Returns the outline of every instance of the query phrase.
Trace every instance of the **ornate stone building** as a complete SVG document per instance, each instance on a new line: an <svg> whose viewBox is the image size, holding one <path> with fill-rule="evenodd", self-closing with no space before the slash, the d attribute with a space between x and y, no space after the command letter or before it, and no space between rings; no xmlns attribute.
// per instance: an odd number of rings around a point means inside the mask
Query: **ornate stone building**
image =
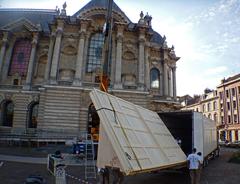
<svg viewBox="0 0 240 184"><path fill-rule="evenodd" d="M93 114L94 109L91 104L89 93L93 87L99 88L99 79L102 70L104 41L103 27L105 22L107 0L92 0L72 16L66 16L66 3L61 10L15 9L0 9L0 108L0 132L11 133L19 133L48 131L69 133L74 134L80 131L86 131L88 126L93 126L96 119ZM113 19L110 73L110 84L109 93L118 96L127 100L155 111L164 111L176 108L177 103L176 98L176 63L179 58L175 56L174 47L167 47L166 39L152 29L151 22L152 17L141 13L138 23L133 23L114 2L113 7Z"/></svg>
<svg viewBox="0 0 240 184"><path fill-rule="evenodd" d="M220 123L220 128L219 126L220 136L221 140L224 141L226 140L231 142L240 141L240 74L237 74L221 81L221 84L217 86L217 89L219 97L219 101L220 109L219 107Z"/></svg>
<svg viewBox="0 0 240 184"><path fill-rule="evenodd" d="M237 74L221 81L221 83L217 86L217 90L207 91L202 95L192 99L188 100L186 105L181 109L186 110L192 110L202 112L205 116L214 120L217 122L219 137L218 137L220 141L239 142L240 140L240 82L240 74Z"/></svg>
<svg viewBox="0 0 240 184"><path fill-rule="evenodd" d="M219 125L219 104L219 98L216 90L212 90L206 89L205 90L203 95L195 95L192 99L188 99L185 104L185 106L181 109L184 110L192 110L198 112L202 112L203 115L215 121L217 126Z"/></svg>

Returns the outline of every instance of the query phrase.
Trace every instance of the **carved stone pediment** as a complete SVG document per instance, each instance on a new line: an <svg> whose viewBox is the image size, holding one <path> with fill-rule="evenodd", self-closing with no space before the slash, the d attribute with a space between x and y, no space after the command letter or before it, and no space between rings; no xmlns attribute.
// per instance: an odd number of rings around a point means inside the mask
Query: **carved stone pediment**
<svg viewBox="0 0 240 184"><path fill-rule="evenodd" d="M76 48L72 45L67 45L63 48L62 52L63 54L68 55L76 55L77 53L77 52Z"/></svg>
<svg viewBox="0 0 240 184"><path fill-rule="evenodd" d="M1 27L0 29L3 30L15 32L17 32L21 30L24 31L24 29L30 32L37 32L42 30L41 25L36 25L27 19L25 18L21 18L8 24Z"/></svg>
<svg viewBox="0 0 240 184"><path fill-rule="evenodd" d="M135 54L134 53L130 51L126 51L125 53L124 51L123 58L126 60L132 60L136 59Z"/></svg>
<svg viewBox="0 0 240 184"><path fill-rule="evenodd" d="M106 13L106 9L102 8L96 8L98 7L91 9L89 11L89 9L80 13L80 14L77 16L82 18L85 19L94 19L94 17L98 16L98 17L102 15L105 17ZM116 22L130 23L129 19L124 14L120 12L113 11L113 20Z"/></svg>

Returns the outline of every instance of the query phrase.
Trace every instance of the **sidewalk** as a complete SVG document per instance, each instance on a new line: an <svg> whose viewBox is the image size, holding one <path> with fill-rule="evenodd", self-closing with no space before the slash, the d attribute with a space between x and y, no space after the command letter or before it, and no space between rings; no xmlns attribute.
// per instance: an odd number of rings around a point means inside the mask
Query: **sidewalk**
<svg viewBox="0 0 240 184"><path fill-rule="evenodd" d="M0 155L0 160L3 161L19 162L22 163L30 163L43 164L47 164L47 158L40 158L32 157L18 156L2 155Z"/></svg>
<svg viewBox="0 0 240 184"><path fill-rule="evenodd" d="M39 157L20 156L6 155L4 155L0 154L0 161L18 162L23 163L43 164L47 164L47 158ZM63 163L69 166L84 166L85 162L83 159L79 159L76 155L70 154L62 154L63 158ZM97 161L92 161L95 162ZM88 162L90 162L89 160Z"/></svg>

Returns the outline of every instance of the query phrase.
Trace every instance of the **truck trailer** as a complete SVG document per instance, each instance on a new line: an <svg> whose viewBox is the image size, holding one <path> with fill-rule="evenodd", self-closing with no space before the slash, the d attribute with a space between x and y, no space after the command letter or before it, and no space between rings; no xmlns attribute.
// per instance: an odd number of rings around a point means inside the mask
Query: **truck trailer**
<svg viewBox="0 0 240 184"><path fill-rule="evenodd" d="M185 154L187 155L191 153L193 148L197 148L197 152L201 152L204 161L204 165L206 165L209 159L219 155L219 151L217 135L216 122L204 116L202 113L193 111L176 111L172 112L164 112L158 113L159 117L163 120L164 123L175 139L179 144Z"/></svg>

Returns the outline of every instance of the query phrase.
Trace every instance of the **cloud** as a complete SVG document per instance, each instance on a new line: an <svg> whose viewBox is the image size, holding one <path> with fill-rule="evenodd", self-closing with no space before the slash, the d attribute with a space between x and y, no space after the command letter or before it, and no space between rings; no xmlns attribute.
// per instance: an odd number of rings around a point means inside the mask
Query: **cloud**
<svg viewBox="0 0 240 184"><path fill-rule="evenodd" d="M206 69L204 73L206 75L213 75L222 74L222 73L227 71L229 69L225 66L217 66L217 67Z"/></svg>
<svg viewBox="0 0 240 184"><path fill-rule="evenodd" d="M178 88L179 94L197 94L202 93L205 88L209 88L214 89L219 83L221 79L227 76L230 76L234 73L239 73L239 68L240 64L236 65L239 61L240 39L240 21L239 17L240 13L240 0L222 0L207 8L197 15L192 15L185 19L185 22L189 25L191 25L191 30L187 33L192 35L193 39L192 38L193 43L189 55L185 58L185 53L181 58L183 63L178 63ZM186 47L186 56L189 47ZM184 66L185 64L189 66Z"/></svg>

